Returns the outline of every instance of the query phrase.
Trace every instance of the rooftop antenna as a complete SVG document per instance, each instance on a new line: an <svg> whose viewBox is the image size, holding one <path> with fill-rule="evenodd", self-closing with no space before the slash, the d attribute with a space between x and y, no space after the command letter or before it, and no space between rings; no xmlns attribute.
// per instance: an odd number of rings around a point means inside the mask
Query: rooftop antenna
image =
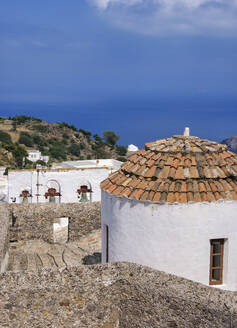
<svg viewBox="0 0 237 328"><path fill-rule="evenodd" d="M185 137L190 136L190 128L189 127L185 127L184 134L184 136L187 136Z"/></svg>

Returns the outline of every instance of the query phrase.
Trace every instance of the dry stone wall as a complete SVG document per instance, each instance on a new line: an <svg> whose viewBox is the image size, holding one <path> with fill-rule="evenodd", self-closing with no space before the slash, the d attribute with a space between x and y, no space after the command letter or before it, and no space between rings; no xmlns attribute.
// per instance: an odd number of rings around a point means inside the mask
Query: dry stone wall
<svg viewBox="0 0 237 328"><path fill-rule="evenodd" d="M236 307L237 293L223 291L209 287L138 265L125 263L115 263L107 265L69 267L63 270L22 271L0 274L0 309L1 327L19 327L42 328L46 327L85 328L222 328L237 328L237 311Z"/></svg>
<svg viewBox="0 0 237 328"><path fill-rule="evenodd" d="M54 242L53 225L59 218L66 217L69 219L68 240L73 241L87 234L92 231L100 228L101 221L100 220L100 202L94 202L92 203L73 203L51 204L11 204L8 206L10 215L10 241L28 240L39 239L52 243Z"/></svg>
<svg viewBox="0 0 237 328"><path fill-rule="evenodd" d="M7 263L7 257L9 245L9 213L6 205L1 205L0 208L0 272L1 272L5 271L5 267Z"/></svg>

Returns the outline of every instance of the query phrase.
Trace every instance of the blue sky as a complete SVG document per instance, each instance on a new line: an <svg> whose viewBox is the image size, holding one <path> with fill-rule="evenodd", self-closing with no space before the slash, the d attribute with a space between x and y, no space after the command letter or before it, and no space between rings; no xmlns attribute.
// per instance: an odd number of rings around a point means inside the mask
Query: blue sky
<svg viewBox="0 0 237 328"><path fill-rule="evenodd" d="M183 132L184 126L190 126L192 134L215 140L219 140L237 133L236 125L237 111L237 2L230 0L227 5L223 0L125 0L71 0L67 2L60 0L43 0L39 1L25 0L3 0L0 4L0 115L4 116L25 114L42 118L54 122L63 120L96 133L111 129L121 136L120 144L134 143L140 146L145 142Z"/></svg>

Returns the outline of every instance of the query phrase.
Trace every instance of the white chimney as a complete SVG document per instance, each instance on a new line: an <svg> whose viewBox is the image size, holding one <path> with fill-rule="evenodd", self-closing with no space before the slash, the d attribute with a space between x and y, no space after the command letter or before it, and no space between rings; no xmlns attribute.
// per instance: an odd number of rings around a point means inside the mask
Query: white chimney
<svg viewBox="0 0 237 328"><path fill-rule="evenodd" d="M184 134L184 136L190 136L190 128L189 127L185 127Z"/></svg>

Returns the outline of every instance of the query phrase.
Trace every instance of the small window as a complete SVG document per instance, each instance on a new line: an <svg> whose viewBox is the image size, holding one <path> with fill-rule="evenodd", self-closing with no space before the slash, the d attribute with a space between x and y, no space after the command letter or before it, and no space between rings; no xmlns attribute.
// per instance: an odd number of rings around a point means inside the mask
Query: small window
<svg viewBox="0 0 237 328"><path fill-rule="evenodd" d="M223 264L224 244L224 239L214 239L210 241L211 245L210 264L210 285L218 285L223 283Z"/></svg>

